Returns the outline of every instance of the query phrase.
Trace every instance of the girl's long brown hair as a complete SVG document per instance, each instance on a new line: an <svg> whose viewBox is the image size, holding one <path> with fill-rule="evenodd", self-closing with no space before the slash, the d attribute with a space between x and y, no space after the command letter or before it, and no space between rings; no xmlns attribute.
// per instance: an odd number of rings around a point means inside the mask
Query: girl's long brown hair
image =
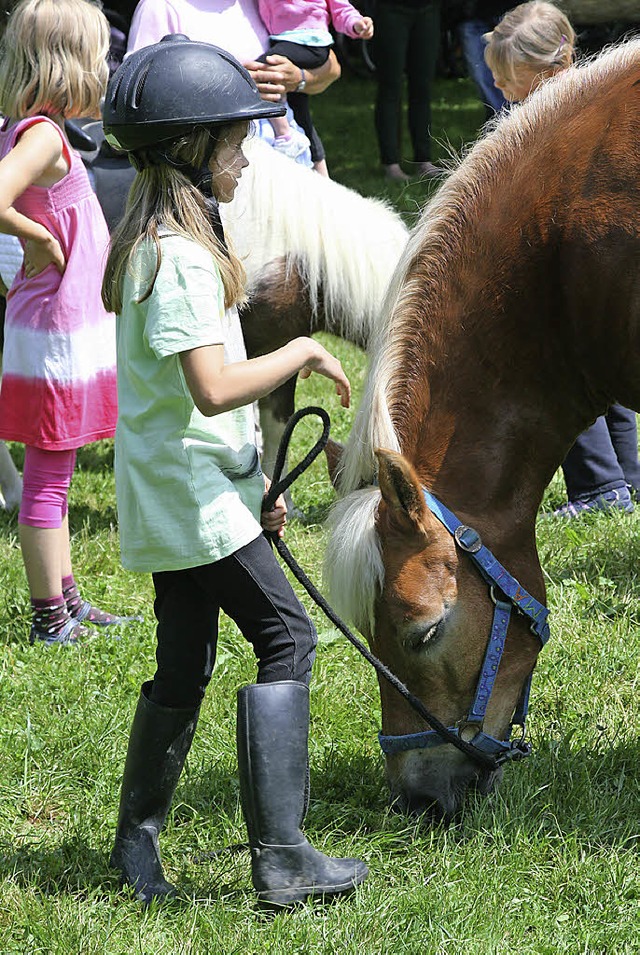
<svg viewBox="0 0 640 955"><path fill-rule="evenodd" d="M149 238L155 244L157 259L155 272L140 301L144 301L151 293L161 264L162 254L159 230L163 229L196 241L211 253L218 267L223 285L225 308L244 302L246 277L244 267L229 245L227 250L221 245L211 225L204 196L179 169L167 163L148 166L138 172L130 189L124 217L113 233L102 286L102 299L107 310L120 313L123 307L123 285L131 257L140 244ZM195 127L193 132L166 149L170 158L186 163L196 168L202 166L210 144L210 132L205 128ZM216 132L218 142L233 128L227 125Z"/></svg>

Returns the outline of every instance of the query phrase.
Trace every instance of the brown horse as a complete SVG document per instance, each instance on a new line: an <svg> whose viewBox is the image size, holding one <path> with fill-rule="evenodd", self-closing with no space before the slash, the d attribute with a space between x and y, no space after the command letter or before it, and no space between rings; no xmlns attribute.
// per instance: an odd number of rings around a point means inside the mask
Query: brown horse
<svg viewBox="0 0 640 955"><path fill-rule="evenodd" d="M343 461L340 499L335 509L325 565L335 606L358 625L374 651L445 725L465 740L503 748L545 634L532 632L532 618L515 610L505 627L506 643L486 711L476 720L477 689L486 679L485 649L494 640L495 603L513 605L498 584L491 589L472 561L473 533L459 544L431 507L429 492L476 532L502 565L532 597L531 607L544 602L545 588L535 544L535 521L543 492L576 436L615 400L640 411L640 41L630 41L559 75L493 126L454 171L425 210L408 246L385 303L386 319L374 347L366 391ZM381 681L382 731L387 742L386 769L392 793L406 808L438 807L446 816L455 811L470 783L488 790L500 771L480 766L450 745L437 745L421 719L390 686Z"/></svg>

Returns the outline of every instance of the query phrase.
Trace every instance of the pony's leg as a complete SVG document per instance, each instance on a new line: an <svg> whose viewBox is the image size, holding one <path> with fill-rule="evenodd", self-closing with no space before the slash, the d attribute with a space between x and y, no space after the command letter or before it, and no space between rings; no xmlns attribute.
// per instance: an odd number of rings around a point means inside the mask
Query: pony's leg
<svg viewBox="0 0 640 955"><path fill-rule="evenodd" d="M272 476L279 444L287 422L295 410L295 388L297 377L294 377L259 402L260 410L260 421L262 433L263 445L262 464L264 472L268 477ZM305 515L294 505L290 490L284 493L289 517L300 519ZM284 470L285 474L288 466L286 461Z"/></svg>
<svg viewBox="0 0 640 955"><path fill-rule="evenodd" d="M0 489L2 501L2 506L7 510L13 510L19 506L22 494L22 479L12 459L6 444L0 440Z"/></svg>

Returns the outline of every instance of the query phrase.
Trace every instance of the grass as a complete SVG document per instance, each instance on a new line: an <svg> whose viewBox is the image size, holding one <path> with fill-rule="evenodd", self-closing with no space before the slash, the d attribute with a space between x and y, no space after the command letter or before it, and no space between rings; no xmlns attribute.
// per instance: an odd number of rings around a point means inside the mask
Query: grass
<svg viewBox="0 0 640 955"><path fill-rule="evenodd" d="M334 955L544 955L590 953L624 954L640 952L638 853L640 827L638 686L640 514L600 516L560 525L544 514L538 523L538 540L549 589L554 634L535 671L530 728L536 755L508 770L497 794L470 803L454 826L432 828L389 810L378 746L379 700L373 672L313 608L309 608L321 636L312 690L312 799L306 827L311 840L324 851L366 858L372 874L355 896L324 907L308 904L289 914L267 918L254 907L247 853L233 848L245 838L239 805L234 746L235 690L255 676L251 652L228 619L223 620L218 664L205 702L199 729L162 841L167 876L184 887L190 902L145 912L120 889L107 865L129 725L140 682L153 674L154 634L149 577L124 573L119 564L110 442L83 449L69 502L75 569L86 595L108 609L144 614L145 620L116 641L103 635L79 650L43 650L28 647L28 599L14 516L0 515L0 948L1 955L134 955L263 955ZM372 86L348 78L318 101L316 112L335 176L367 193L388 196L410 219L426 197L425 186L387 184L379 177L370 122ZM309 522L290 526L287 542L318 584L324 537L321 523L333 497L322 464L318 461L295 490ZM435 120L455 145L472 139L482 116L468 83L446 80L437 89ZM339 410L329 383L314 378L300 385L298 405L321 403L332 412L334 436L346 437L354 413ZM330 340L352 377L357 401L365 371L362 353L342 342ZM315 426L305 420L294 440L294 456L306 450ZM562 481L557 475L544 498L546 513L563 499Z"/></svg>

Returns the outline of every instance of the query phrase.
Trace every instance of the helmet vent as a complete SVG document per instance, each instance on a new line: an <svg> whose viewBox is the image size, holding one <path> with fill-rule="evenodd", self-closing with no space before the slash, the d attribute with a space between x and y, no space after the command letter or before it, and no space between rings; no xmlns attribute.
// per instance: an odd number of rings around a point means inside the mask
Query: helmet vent
<svg viewBox="0 0 640 955"><path fill-rule="evenodd" d="M145 84L149 73L149 65L145 68L138 77L133 90L131 98L131 104L133 109L138 109L140 106L140 102L142 98Z"/></svg>
<svg viewBox="0 0 640 955"><path fill-rule="evenodd" d="M114 108L116 108L120 91L124 77L122 73L120 76L116 76L116 80L114 85L110 92L110 105Z"/></svg>

